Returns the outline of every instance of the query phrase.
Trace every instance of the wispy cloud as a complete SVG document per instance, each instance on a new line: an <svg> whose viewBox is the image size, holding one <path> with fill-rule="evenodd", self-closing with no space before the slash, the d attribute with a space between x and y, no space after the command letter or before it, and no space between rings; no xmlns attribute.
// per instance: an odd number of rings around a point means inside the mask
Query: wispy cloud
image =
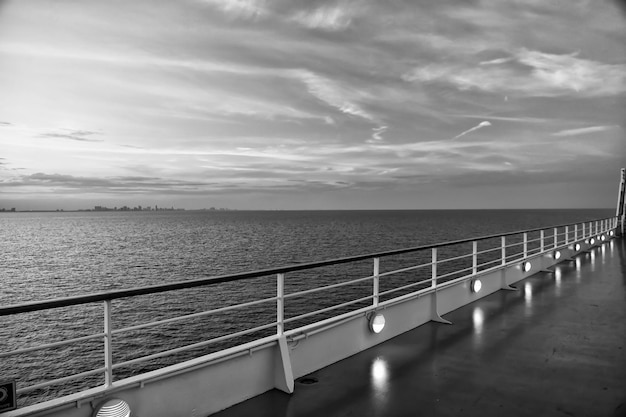
<svg viewBox="0 0 626 417"><path fill-rule="evenodd" d="M352 21L352 14L350 10L347 6L339 5L324 5L312 10L302 10L295 13L291 19L296 22L310 29L319 29L329 31L338 31L347 29L350 25Z"/></svg>
<svg viewBox="0 0 626 417"><path fill-rule="evenodd" d="M230 17L250 19L261 17L266 13L265 2L262 0L199 0L202 2L210 5L218 9Z"/></svg>
<svg viewBox="0 0 626 417"><path fill-rule="evenodd" d="M570 136L574 136L600 132L611 130L618 126L591 126L589 127L563 130L553 133L552 136L565 137Z"/></svg>
<svg viewBox="0 0 626 417"><path fill-rule="evenodd" d="M63 133L56 132L52 132L44 133L40 135L41 137L58 138L67 139L76 141L87 142L102 142L102 139L94 139L89 137L98 134L97 132L82 130L62 129L68 133L62 132Z"/></svg>
<svg viewBox="0 0 626 417"><path fill-rule="evenodd" d="M607 64L577 57L576 54L553 54L525 49L520 49L511 59L501 59L490 61L488 65L471 66L464 63L442 64L432 64L418 67L402 76L406 81L433 82L442 82L451 84L462 90L478 90L503 93L516 93L528 96L553 96L579 94L585 96L613 96L626 92L626 64Z"/></svg>
<svg viewBox="0 0 626 417"><path fill-rule="evenodd" d="M354 116L374 122L377 121L375 117L360 106L356 100L357 94L352 90L336 82L307 70L297 70L293 72L306 86L309 93L318 99L343 113Z"/></svg>
<svg viewBox="0 0 626 417"><path fill-rule="evenodd" d="M453 138L453 139L457 139L467 134L482 128L487 127L493 125L488 121L482 121L477 125L461 133Z"/></svg>

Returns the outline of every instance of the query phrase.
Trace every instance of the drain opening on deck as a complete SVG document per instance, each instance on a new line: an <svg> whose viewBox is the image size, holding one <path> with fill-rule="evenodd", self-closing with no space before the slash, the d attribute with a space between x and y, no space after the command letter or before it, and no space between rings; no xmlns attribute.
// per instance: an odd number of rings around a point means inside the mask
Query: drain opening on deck
<svg viewBox="0 0 626 417"><path fill-rule="evenodd" d="M300 384L309 385L315 384L319 382L317 378L311 377L304 377L298 380L298 381Z"/></svg>

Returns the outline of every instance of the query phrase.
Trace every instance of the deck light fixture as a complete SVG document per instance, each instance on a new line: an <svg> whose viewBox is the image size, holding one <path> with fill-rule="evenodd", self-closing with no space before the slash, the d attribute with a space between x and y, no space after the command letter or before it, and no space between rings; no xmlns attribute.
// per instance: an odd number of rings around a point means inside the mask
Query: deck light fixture
<svg viewBox="0 0 626 417"><path fill-rule="evenodd" d="M369 328L372 332L377 334L379 333L384 329L386 321L384 315L376 312L377 313L372 314L369 319Z"/></svg>
<svg viewBox="0 0 626 417"><path fill-rule="evenodd" d="M603 234L601 234L599 239L603 242L606 240L606 236Z"/></svg>
<svg viewBox="0 0 626 417"><path fill-rule="evenodd" d="M615 231L611 230L608 232L610 237L613 237L614 236L614 232Z"/></svg>
<svg viewBox="0 0 626 417"><path fill-rule="evenodd" d="M529 261L525 261L521 264L521 268L523 272L528 272L531 270L532 266L532 265Z"/></svg>
<svg viewBox="0 0 626 417"><path fill-rule="evenodd" d="M481 290L482 286L482 282L478 279L475 279L471 281L470 286L471 292L476 293L477 293Z"/></svg>
<svg viewBox="0 0 626 417"><path fill-rule="evenodd" d="M573 247L575 251L580 251L581 247L580 243L575 243Z"/></svg>
<svg viewBox="0 0 626 417"><path fill-rule="evenodd" d="M595 243L595 237L594 239L593 237L589 239L589 243L590 245L594 245Z"/></svg>
<svg viewBox="0 0 626 417"><path fill-rule="evenodd" d="M131 413L130 405L123 400L115 398L112 398L102 403L96 408L94 412L93 417L130 417Z"/></svg>
<svg viewBox="0 0 626 417"><path fill-rule="evenodd" d="M554 252L553 250L552 256L554 260L557 260L561 258L561 252L559 250L555 250Z"/></svg>

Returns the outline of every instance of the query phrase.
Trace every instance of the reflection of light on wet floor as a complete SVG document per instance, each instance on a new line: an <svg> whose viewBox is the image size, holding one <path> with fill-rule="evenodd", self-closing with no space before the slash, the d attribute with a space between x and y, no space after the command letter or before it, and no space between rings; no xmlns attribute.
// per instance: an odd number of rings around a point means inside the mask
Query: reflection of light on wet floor
<svg viewBox="0 0 626 417"><path fill-rule="evenodd" d="M484 326L485 315L484 310L480 307L475 307L472 314L472 317L474 333L473 344L474 342L475 347L479 347L482 341L482 337Z"/></svg>
<svg viewBox="0 0 626 417"><path fill-rule="evenodd" d="M371 366L371 378L372 384L376 392L380 394L386 394L388 387L388 364L383 358L377 357L373 362Z"/></svg>
<svg viewBox="0 0 626 417"><path fill-rule="evenodd" d="M525 304L527 309L527 313L528 313L528 309L532 308L532 295L533 297L532 290L532 286L530 282L526 282L524 286L524 294Z"/></svg>
<svg viewBox="0 0 626 417"><path fill-rule="evenodd" d="M557 297L561 295L562 276L562 272L560 267L556 267L554 271L555 281L555 290Z"/></svg>

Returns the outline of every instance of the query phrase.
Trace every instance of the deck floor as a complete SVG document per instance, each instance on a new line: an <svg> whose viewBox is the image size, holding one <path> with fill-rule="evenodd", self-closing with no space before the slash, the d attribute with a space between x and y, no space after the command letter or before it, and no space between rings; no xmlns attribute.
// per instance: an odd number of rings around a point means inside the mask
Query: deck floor
<svg viewBox="0 0 626 417"><path fill-rule="evenodd" d="M299 379L292 395L273 390L213 415L219 417L252 416L259 417L338 416L626 416L626 245L624 241L614 240L577 257L575 261L560 263L552 273L541 272L517 283L518 291L500 291L445 315L452 325L431 322L379 345Z"/></svg>

